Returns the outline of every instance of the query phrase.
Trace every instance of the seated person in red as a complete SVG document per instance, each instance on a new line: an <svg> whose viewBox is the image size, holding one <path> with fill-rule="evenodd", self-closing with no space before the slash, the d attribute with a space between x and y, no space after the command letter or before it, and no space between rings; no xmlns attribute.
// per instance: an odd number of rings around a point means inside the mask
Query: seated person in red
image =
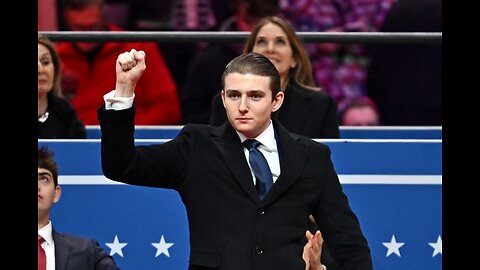
<svg viewBox="0 0 480 270"><path fill-rule="evenodd" d="M116 57L121 53L132 48L138 48L146 52L149 57L148 62L149 68L136 86L136 103L137 111L135 125L170 125L179 124L181 117L180 104L176 85L156 44L151 42L108 42L104 43L90 42L62 42L57 44L57 49L63 64L65 71L74 76L77 83L71 102L77 111L80 120L87 125L98 125L96 110L101 104L104 91L115 84L116 77L114 72L110 72L115 65ZM60 8L61 18L67 30L74 31L123 31L119 26L104 23L104 0L64 0Z"/></svg>

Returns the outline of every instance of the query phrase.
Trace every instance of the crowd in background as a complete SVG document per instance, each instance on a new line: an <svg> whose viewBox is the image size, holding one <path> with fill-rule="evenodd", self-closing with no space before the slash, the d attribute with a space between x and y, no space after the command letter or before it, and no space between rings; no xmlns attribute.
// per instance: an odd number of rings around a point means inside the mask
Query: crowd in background
<svg viewBox="0 0 480 270"><path fill-rule="evenodd" d="M167 1L141 0L39 0L38 31L251 31L259 17L277 15L289 21L296 31L361 32L374 31L397 32L442 32L442 0L314 0L310 1L278 0L265 1L251 0L173 0ZM361 44L305 43L305 48L311 61L314 84L333 98L337 103L339 125L442 125L441 95L442 89L441 69L442 64L441 45L383 44L369 45ZM149 68L137 86L137 112L136 125L170 125L194 122L208 123L208 116L195 117L198 113L189 113L189 109L195 106L197 100L189 98L193 89L203 86L190 81L196 60L221 47L228 47L233 57L241 52L243 44L230 43L225 44L198 42L133 42L83 43L57 42L56 47L61 60L62 84L63 94L76 110L79 118L86 125L97 125L96 109L103 103L102 95L115 86L115 76L111 68L118 53L134 48L147 51ZM221 77L211 79L220 82Z"/></svg>

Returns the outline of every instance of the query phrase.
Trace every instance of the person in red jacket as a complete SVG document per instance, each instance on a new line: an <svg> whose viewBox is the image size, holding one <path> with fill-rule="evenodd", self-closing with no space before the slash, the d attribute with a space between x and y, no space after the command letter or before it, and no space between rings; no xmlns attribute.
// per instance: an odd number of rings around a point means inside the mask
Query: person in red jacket
<svg viewBox="0 0 480 270"><path fill-rule="evenodd" d="M115 73L110 71L115 65L116 59L119 54L132 48L137 48L146 52L149 56L147 62L149 69L139 81L136 86L136 99L137 114L135 120L135 125L174 125L180 123L181 112L178 94L176 85L157 45L152 42L107 42L103 43L89 42L58 42L57 49L62 61L64 75L74 81L74 90L66 94L71 97L71 102L77 111L79 118L87 125L98 125L96 111L101 102L105 90L115 84ZM104 22L104 0L65 0L60 7L63 24L69 31L124 31L119 26Z"/></svg>

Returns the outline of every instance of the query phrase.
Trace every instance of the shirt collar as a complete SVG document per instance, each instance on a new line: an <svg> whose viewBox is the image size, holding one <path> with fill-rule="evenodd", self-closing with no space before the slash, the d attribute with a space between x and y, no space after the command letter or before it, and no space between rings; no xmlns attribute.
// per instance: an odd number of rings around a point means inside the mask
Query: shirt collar
<svg viewBox="0 0 480 270"><path fill-rule="evenodd" d="M273 124L271 119L270 122L266 130L265 130L255 138L250 138L258 141L262 144L263 148L269 152L276 151L277 149L277 145L275 139ZM240 132L236 131L242 143L248 138Z"/></svg>
<svg viewBox="0 0 480 270"><path fill-rule="evenodd" d="M53 243L52 228L52 224L50 220L47 225L38 230L38 234L42 236L47 243L48 245L52 245Z"/></svg>

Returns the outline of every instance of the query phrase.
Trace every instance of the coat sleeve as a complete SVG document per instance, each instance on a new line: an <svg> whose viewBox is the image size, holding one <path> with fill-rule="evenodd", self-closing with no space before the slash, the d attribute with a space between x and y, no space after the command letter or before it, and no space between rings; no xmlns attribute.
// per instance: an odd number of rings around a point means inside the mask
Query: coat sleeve
<svg viewBox="0 0 480 270"><path fill-rule="evenodd" d="M106 253L95 240L91 239L91 243L93 251L94 265L94 269L97 270L119 270L120 268L118 267L113 259L113 257Z"/></svg>
<svg viewBox="0 0 480 270"><path fill-rule="evenodd" d="M364 270L373 269L370 250L367 241L362 232L359 221L349 204L347 196L343 192L342 187L332 163L328 146L324 146L321 154L324 158L323 165L325 169L325 182L321 198L314 216L318 224L320 230L330 250L332 255L343 269L360 269Z"/></svg>
<svg viewBox="0 0 480 270"><path fill-rule="evenodd" d="M167 142L160 144L135 146L134 137L134 128L135 104L132 108L118 111L112 110L105 110L103 105L98 111L98 115L102 134L101 143L101 153L102 169L105 176L112 180L135 185L168 188L176 189L182 182L185 177L190 162L189 143L189 136L182 132L185 128L180 133L176 138Z"/></svg>

